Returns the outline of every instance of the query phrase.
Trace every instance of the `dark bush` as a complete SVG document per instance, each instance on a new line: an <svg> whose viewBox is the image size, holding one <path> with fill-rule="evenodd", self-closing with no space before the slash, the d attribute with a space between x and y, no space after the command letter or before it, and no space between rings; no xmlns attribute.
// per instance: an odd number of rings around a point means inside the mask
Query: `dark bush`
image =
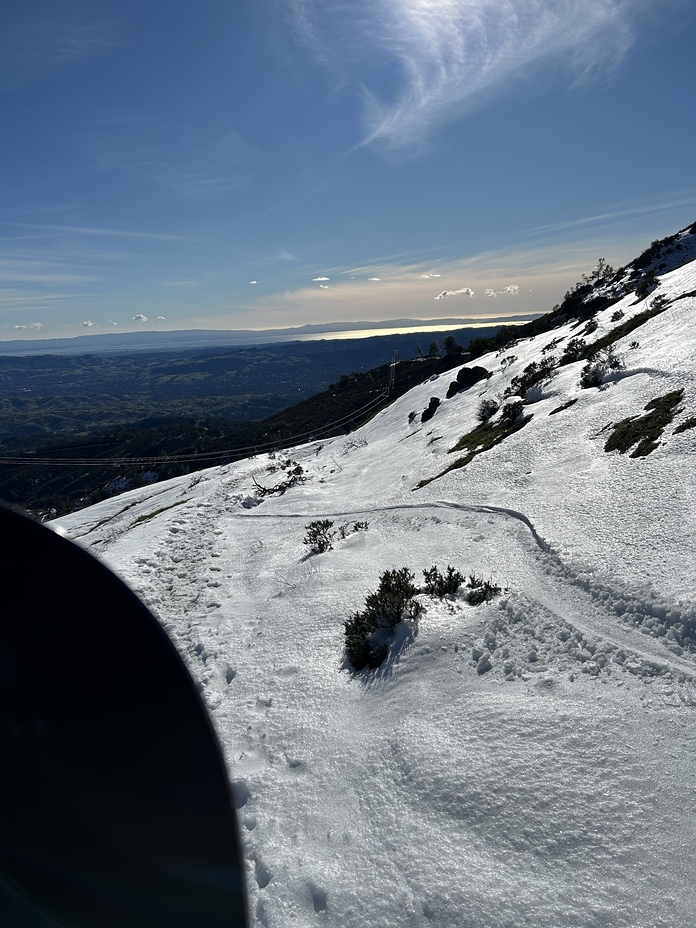
<svg viewBox="0 0 696 928"><path fill-rule="evenodd" d="M368 666L374 668L378 667L388 655L388 646L384 641L384 635L393 631L399 623L405 619L415 621L423 609L414 597L420 592L413 582L414 576L410 569L404 568L385 571L380 578L378 589L366 597L364 611L353 614L344 624L345 648L347 660L356 671Z"/></svg>
<svg viewBox="0 0 696 928"><path fill-rule="evenodd" d="M586 347L586 341L582 338L576 337L569 340L560 359L560 364L567 364L579 360L584 354Z"/></svg>
<svg viewBox="0 0 696 928"><path fill-rule="evenodd" d="M333 520L318 520L311 522L305 526L306 535L302 542L309 546L312 553L319 554L333 549L332 542L334 534L331 530L334 524Z"/></svg>
<svg viewBox="0 0 696 928"><path fill-rule="evenodd" d="M480 402L476 415L478 422L486 422L494 416L500 407L497 402L491 399L485 399Z"/></svg>
<svg viewBox="0 0 696 928"><path fill-rule="evenodd" d="M449 399L456 395L459 391L459 385L456 380L451 382L449 386L446 394L446 398Z"/></svg>
<svg viewBox="0 0 696 928"><path fill-rule="evenodd" d="M436 397L432 397L430 400L429 405L423 412L421 416L421 422L426 422L434 416L436 410L440 404L440 399Z"/></svg>
<svg viewBox="0 0 696 928"><path fill-rule="evenodd" d="M597 330L599 326L599 324L595 317L587 321L584 331L584 334L590 334Z"/></svg>
<svg viewBox="0 0 696 928"><path fill-rule="evenodd" d="M377 591L368 595L365 601L365 614L373 618L374 628L388 628L393 629L404 617L415 617L420 610L411 608L417 605L411 601L420 591L413 583L414 575L408 568L404 568L385 571L381 576Z"/></svg>
<svg viewBox="0 0 696 928"><path fill-rule="evenodd" d="M507 404L502 408L501 419L504 422L513 422L520 418L523 414L524 408L522 401L518 400Z"/></svg>
<svg viewBox="0 0 696 928"><path fill-rule="evenodd" d="M620 358L612 351L608 349L601 349L592 356L584 367L580 379L580 386L584 389L599 387L605 382L611 372L622 369L624 365Z"/></svg>
<svg viewBox="0 0 696 928"><path fill-rule="evenodd" d="M459 390L463 390L467 389L476 383L490 376L489 371L481 366L475 366L472 368L462 367L457 374L457 382L459 386Z"/></svg>
<svg viewBox="0 0 696 928"><path fill-rule="evenodd" d="M552 355L538 362L534 361L525 367L522 374L511 379L510 386L504 391L504 396L519 395L523 397L529 389L539 383L548 379L556 366L556 358Z"/></svg>
<svg viewBox="0 0 696 928"><path fill-rule="evenodd" d="M468 600L471 606L479 605L485 602L489 601L501 592L501 588L491 581L485 580L478 578L474 575L470 575L469 580L469 587Z"/></svg>
<svg viewBox="0 0 696 928"><path fill-rule="evenodd" d="M446 574L444 576L435 565L429 569L423 571L425 582L424 592L430 595L442 598L447 595L451 595L455 594L465 579L463 575L456 571L452 566L448 565Z"/></svg>

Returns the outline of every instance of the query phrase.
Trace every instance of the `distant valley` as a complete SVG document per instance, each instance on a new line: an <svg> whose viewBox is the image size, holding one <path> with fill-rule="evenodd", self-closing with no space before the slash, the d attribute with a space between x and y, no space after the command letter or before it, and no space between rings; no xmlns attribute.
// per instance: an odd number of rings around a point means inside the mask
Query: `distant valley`
<svg viewBox="0 0 696 928"><path fill-rule="evenodd" d="M500 331L498 327L352 339L293 342L265 345L129 354L0 356L0 457L0 498L42 514L60 512L104 498L125 488L193 470L205 463L176 460L183 456L212 455L210 463L219 463L223 452L275 441L340 420L339 432L350 425L356 410L372 402L388 385L389 364L396 353L403 359L427 356L433 341L442 346L449 333L460 347ZM307 408L302 403L334 384L355 387L360 378L360 388L327 395ZM404 387L427 375L422 364L407 375L402 364L399 375ZM428 372L438 372L458 359L428 359ZM293 416L282 412L301 404ZM41 458L42 465L28 463Z"/></svg>

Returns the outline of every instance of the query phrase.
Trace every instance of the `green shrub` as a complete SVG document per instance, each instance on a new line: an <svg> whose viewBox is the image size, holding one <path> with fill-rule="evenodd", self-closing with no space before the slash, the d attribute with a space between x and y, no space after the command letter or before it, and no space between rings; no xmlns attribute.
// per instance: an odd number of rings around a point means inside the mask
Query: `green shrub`
<svg viewBox="0 0 696 928"><path fill-rule="evenodd" d="M586 348L586 341L582 338L576 337L569 340L560 359L560 364L567 364L579 360L583 355Z"/></svg>
<svg viewBox="0 0 696 928"><path fill-rule="evenodd" d="M550 378L556 366L556 358L552 355L538 362L534 361L525 367L521 375L512 378L510 385L504 392L505 397L515 395L524 396L529 389L537 384Z"/></svg>
<svg viewBox="0 0 696 928"><path fill-rule="evenodd" d="M422 606L414 598L420 591L413 583L414 575L407 567L387 571L381 575L377 591L367 594L364 611L353 614L344 624L345 650L347 660L356 671L368 666L374 669L378 667L388 655L389 648L383 637L391 634L399 623L405 620L415 622L422 611Z"/></svg>
<svg viewBox="0 0 696 928"><path fill-rule="evenodd" d="M446 574L444 576L435 565L429 569L423 571L425 582L424 592L430 595L435 596L441 599L447 595L454 595L465 580L464 576L454 569L452 566L448 565Z"/></svg>
<svg viewBox="0 0 696 928"><path fill-rule="evenodd" d="M305 526L306 535L302 542L309 546L312 553L318 554L323 553L333 548L332 542L334 534L331 530L334 524L332 520L325 519L311 522Z"/></svg>
<svg viewBox="0 0 696 928"><path fill-rule="evenodd" d="M422 611L412 599L421 591L413 584L414 575L408 568L404 568L385 571L380 578L379 585L376 592L368 594L365 601L365 613L373 618L375 628L388 628L392 629L404 618L414 618Z"/></svg>
<svg viewBox="0 0 696 928"><path fill-rule="evenodd" d="M334 521L326 519L314 521L305 526L306 534L303 543L309 546L312 553L319 554L333 549L333 541L337 536L344 539L353 533L360 531L367 531L369 525L367 521L357 521L352 524L344 523L338 526L337 530L333 531Z"/></svg>

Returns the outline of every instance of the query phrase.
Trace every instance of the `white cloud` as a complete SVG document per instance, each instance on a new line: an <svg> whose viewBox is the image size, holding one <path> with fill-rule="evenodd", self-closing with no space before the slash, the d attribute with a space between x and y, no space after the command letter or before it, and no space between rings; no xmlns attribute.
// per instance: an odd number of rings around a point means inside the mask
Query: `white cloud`
<svg viewBox="0 0 696 928"><path fill-rule="evenodd" d="M34 322L29 325L29 328L33 328L34 329L39 330L43 327L43 323L41 322Z"/></svg>
<svg viewBox="0 0 696 928"><path fill-rule="evenodd" d="M371 277L367 279L370 281L381 281L381 278L377 277Z"/></svg>
<svg viewBox="0 0 696 928"><path fill-rule="evenodd" d="M118 322L112 320L108 320L108 323L114 326L118 326Z"/></svg>
<svg viewBox="0 0 696 928"><path fill-rule="evenodd" d="M306 48L335 74L339 84L358 87L363 96L365 132L363 144L375 143L389 150L410 155L419 152L432 134L486 102L492 95L503 93L543 66L551 65L568 71L574 85L586 84L619 66L634 41L638 18L657 0L587 0L583 4L575 0L356 0L348 5L342 0L284 0L297 38ZM375 90L370 82L379 80L387 69L398 83L391 99Z"/></svg>
<svg viewBox="0 0 696 928"><path fill-rule="evenodd" d="M83 327L91 327L95 324L90 320L85 320L79 324Z"/></svg>
<svg viewBox="0 0 696 928"><path fill-rule="evenodd" d="M149 321L147 316L143 314L137 314L132 317L132 321L145 322Z"/></svg>
<svg viewBox="0 0 696 928"><path fill-rule="evenodd" d="M473 298L475 294L471 288L466 287L456 290L444 290L433 299L438 300L443 300L455 296L466 296L470 298Z"/></svg>
<svg viewBox="0 0 696 928"><path fill-rule="evenodd" d="M489 298L497 298L497 292L492 289L488 288L486 289L485 290L485 295Z"/></svg>
<svg viewBox="0 0 696 928"><path fill-rule="evenodd" d="M158 321L165 321L166 319L166 317L162 315L157 316L157 318Z"/></svg>
<svg viewBox="0 0 696 928"><path fill-rule="evenodd" d="M425 273L420 275L420 279L427 279L440 278L442 274L435 274Z"/></svg>
<svg viewBox="0 0 696 928"><path fill-rule="evenodd" d="M27 328L27 326L22 324L16 324L12 327L16 330L23 330Z"/></svg>
<svg viewBox="0 0 696 928"><path fill-rule="evenodd" d="M321 276L323 277L317 277L312 279L313 282L326 281L330 280L330 278L329 277L325 277Z"/></svg>
<svg viewBox="0 0 696 928"><path fill-rule="evenodd" d="M502 294L506 294L515 295L519 294L520 289L519 285L513 284L505 287L499 292Z"/></svg>
<svg viewBox="0 0 696 928"><path fill-rule="evenodd" d="M251 285L255 285L257 284L257 280L252 280L248 282Z"/></svg>
<svg viewBox="0 0 696 928"><path fill-rule="evenodd" d="M320 284L320 288L323 289L329 289L329 285L324 284Z"/></svg>

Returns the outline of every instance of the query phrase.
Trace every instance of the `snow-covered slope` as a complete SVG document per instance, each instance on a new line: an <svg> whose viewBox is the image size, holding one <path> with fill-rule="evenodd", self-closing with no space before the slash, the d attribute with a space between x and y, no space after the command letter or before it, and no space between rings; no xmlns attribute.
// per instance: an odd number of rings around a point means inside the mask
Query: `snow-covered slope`
<svg viewBox="0 0 696 928"><path fill-rule="evenodd" d="M639 304L632 294L596 315L597 329L587 335L573 323L477 360L492 375L447 400L448 375L415 388L354 433L137 490L59 520L60 527L109 563L151 606L180 648L204 693L225 750L241 817L255 924L265 926L521 926L684 926L696 923L696 890L691 871L696 848L696 631L695 487L696 427L696 403L696 298L696 263L661 276L659 289ZM469 606L464 593L441 601L426 597L417 635L400 639L382 668L353 675L343 665L343 621L361 606L385 569L407 566L417 575L434 564L491 579L505 589L499 598L479 607ZM658 294L667 298L666 309L611 346L623 366L608 371L601 387L579 387L584 360L559 366L527 395L527 424L470 462L433 480L464 453L449 450L476 427L482 399L513 402L502 394L530 363L561 354L570 337L598 338L645 309ZM604 448L617 422L646 414L647 403L682 390L653 452L640 458ZM370 523L317 556L303 544L306 524L315 519ZM302 465L302 479L282 495L258 495L288 478L288 460ZM419 421L432 396L442 401L432 419Z"/></svg>

